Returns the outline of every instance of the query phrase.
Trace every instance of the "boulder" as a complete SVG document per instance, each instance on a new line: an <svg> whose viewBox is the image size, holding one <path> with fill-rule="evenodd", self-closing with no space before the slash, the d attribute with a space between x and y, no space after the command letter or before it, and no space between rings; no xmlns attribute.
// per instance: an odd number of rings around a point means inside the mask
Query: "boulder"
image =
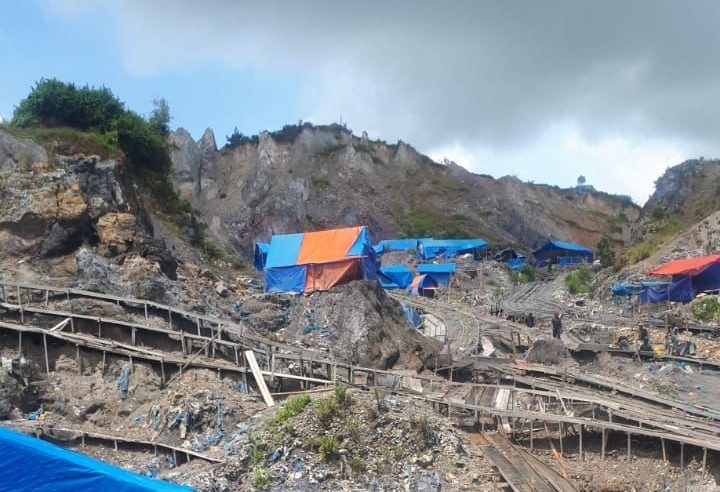
<svg viewBox="0 0 720 492"><path fill-rule="evenodd" d="M135 239L137 232L137 221L134 214L123 212L117 213L108 213L99 218L96 226L99 242L99 249L102 254L106 256L112 256L126 252Z"/></svg>

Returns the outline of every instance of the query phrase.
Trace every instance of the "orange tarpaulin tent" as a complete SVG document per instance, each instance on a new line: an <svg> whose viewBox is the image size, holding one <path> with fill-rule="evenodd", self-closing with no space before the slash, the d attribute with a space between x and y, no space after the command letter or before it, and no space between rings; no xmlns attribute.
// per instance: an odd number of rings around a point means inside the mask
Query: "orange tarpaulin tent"
<svg viewBox="0 0 720 492"><path fill-rule="evenodd" d="M720 254L711 254L713 255L700 256L692 258L671 261L662 265L655 269L648 272L650 275L667 276L695 274L710 265L720 261Z"/></svg>

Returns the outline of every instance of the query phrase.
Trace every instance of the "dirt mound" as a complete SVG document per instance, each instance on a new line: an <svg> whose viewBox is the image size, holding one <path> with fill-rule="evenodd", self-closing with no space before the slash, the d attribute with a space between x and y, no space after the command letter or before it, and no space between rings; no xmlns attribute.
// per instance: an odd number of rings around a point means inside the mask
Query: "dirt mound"
<svg viewBox="0 0 720 492"><path fill-rule="evenodd" d="M300 297L288 310L290 325L277 334L286 341L298 341L306 345L324 348L341 360L350 360L353 364L384 369L396 366L414 369L420 368L422 360L440 350L438 342L425 338L414 330L407 321L400 303L388 297L383 289L373 282L359 281L339 286L327 292L319 292L307 297Z"/></svg>
<svg viewBox="0 0 720 492"><path fill-rule="evenodd" d="M554 365L560 363L566 356L566 350L564 345L561 341L554 339L539 339L534 342L528 352L527 359L528 362Z"/></svg>

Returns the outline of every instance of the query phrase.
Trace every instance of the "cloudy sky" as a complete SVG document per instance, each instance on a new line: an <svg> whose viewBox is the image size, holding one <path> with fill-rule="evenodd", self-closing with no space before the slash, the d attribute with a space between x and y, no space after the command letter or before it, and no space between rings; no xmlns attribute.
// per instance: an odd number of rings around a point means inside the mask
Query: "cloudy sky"
<svg viewBox="0 0 720 492"><path fill-rule="evenodd" d="M167 97L174 115L173 125L187 128L198 138L206 126L214 129L221 144L235 126L248 135L302 120L323 124L343 119L354 131L390 141L401 139L437 159L449 158L475 172L497 176L510 175L537 182L571 186L580 174L601 190L631 195L641 205L652 191L653 182L666 168L687 158L720 156L720 62L720 2L697 0L690 2L648 0L591 2L579 0L360 1L322 0L253 1L227 0L1 0L0 35L3 75L0 81L0 115L7 118L35 80L45 76L109 87L133 109L148 113L153 97Z"/></svg>

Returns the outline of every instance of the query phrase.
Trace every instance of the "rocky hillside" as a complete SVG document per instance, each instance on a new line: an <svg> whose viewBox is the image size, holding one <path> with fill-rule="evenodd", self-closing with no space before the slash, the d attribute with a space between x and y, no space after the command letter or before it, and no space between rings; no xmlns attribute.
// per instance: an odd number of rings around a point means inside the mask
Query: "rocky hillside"
<svg viewBox="0 0 720 492"><path fill-rule="evenodd" d="M271 234L358 224L369 225L378 239L400 235L481 236L499 244L514 244L529 247L548 237L562 238L592 246L604 235L609 235L617 245L628 238L629 226L639 215L639 208L628 199L588 190L566 189L525 183L516 178L506 177L500 179L474 174L455 164L440 165L403 142L392 144L353 135L346 129L336 125L321 127L306 125L285 127L283 131L238 139L235 144L218 150L213 133L208 129L197 143L186 130L180 129L170 135L176 185L201 213L216 240L247 256L255 240L267 240Z"/></svg>

